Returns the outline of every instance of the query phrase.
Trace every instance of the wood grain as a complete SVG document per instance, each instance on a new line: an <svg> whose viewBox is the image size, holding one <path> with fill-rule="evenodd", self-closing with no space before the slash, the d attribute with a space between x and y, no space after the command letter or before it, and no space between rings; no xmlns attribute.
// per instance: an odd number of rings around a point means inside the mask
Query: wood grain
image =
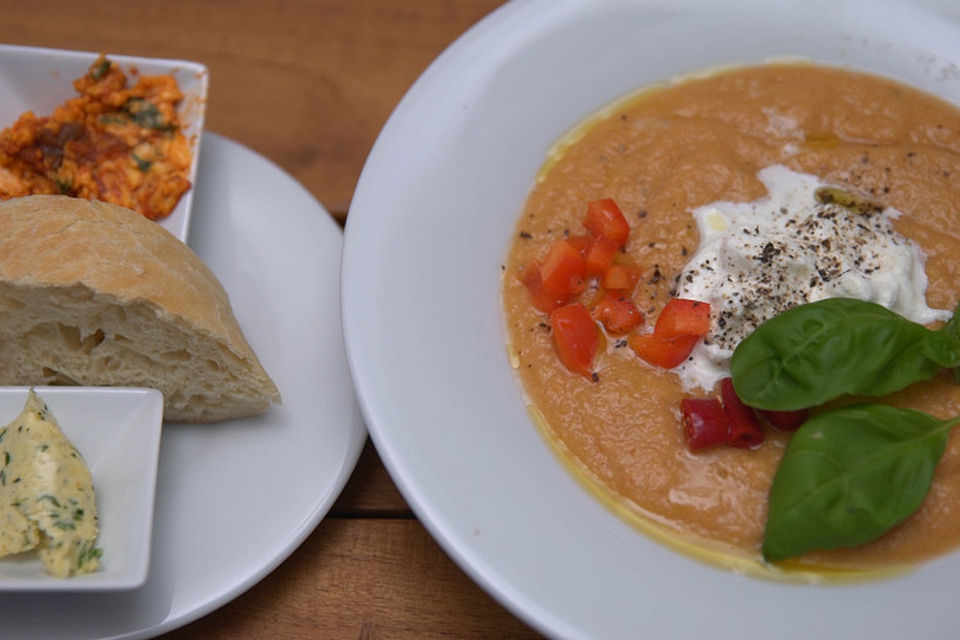
<svg viewBox="0 0 960 640"><path fill-rule="evenodd" d="M206 127L253 148L293 175L341 221L345 218L364 161L386 119L408 88L438 54L473 24L502 4L502 0L278 0L222 0L78 3L67 0L38 0L30 3L1 0L0 40L7 43L192 60L207 64L211 75ZM171 639L442 638L534 638L538 635L482 591L448 558L417 521L368 442L349 483L329 515L295 553L263 581L221 609L166 636Z"/></svg>
<svg viewBox="0 0 960 640"><path fill-rule="evenodd" d="M334 517L346 518L353 517L365 518L374 517L413 517L404 499L391 480L374 447L368 440L362 452L352 477L331 510L330 515Z"/></svg>
<svg viewBox="0 0 960 640"><path fill-rule="evenodd" d="M435 57L464 31L503 2L496 0L412 0L406 3L383 0L251 0L75 3L68 0L42 0L34 2L1 2L0 42L192 60L207 64L211 77L207 119L209 129L244 143L274 161L300 181L340 220L345 216L364 161L380 129L403 94Z"/></svg>
<svg viewBox="0 0 960 640"><path fill-rule="evenodd" d="M30 3L1 0L0 40L7 43L192 60L206 64L211 74L206 127L253 148L293 175L342 222L346 216L365 158L393 108L432 60L469 27L502 4L502 0L272 0L222 0L78 3L67 0L38 0ZM166 636L171 639L458 638L534 638L538 635L482 591L443 552L414 517L368 441L348 485L324 521L291 557L260 583L219 610Z"/></svg>
<svg viewBox="0 0 960 640"><path fill-rule="evenodd" d="M515 638L519 640L541 636L508 614L453 564L417 522L410 520L369 519L360 528L347 519L326 519L286 563L230 605L182 629L166 635L167 640L223 640L239 638L339 638L386 639Z"/></svg>

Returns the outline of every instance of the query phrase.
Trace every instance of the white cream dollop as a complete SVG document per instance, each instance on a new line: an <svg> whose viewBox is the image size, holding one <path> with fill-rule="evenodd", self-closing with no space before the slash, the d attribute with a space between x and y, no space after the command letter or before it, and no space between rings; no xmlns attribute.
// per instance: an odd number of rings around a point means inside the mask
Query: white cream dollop
<svg viewBox="0 0 960 640"><path fill-rule="evenodd" d="M847 297L875 302L915 322L926 323L950 318L950 311L932 309L926 305L927 280L923 255L917 246L893 228L892 221L901 214L893 208L859 211L834 203L820 203L814 193L825 185L815 176L799 173L775 164L757 173L769 194L751 203L715 202L692 211L700 233L700 245L677 279L676 297L700 300L711 304L711 330L686 361L676 369L686 389L710 389L729 372L729 361L738 343L763 322L793 306L832 297Z"/></svg>

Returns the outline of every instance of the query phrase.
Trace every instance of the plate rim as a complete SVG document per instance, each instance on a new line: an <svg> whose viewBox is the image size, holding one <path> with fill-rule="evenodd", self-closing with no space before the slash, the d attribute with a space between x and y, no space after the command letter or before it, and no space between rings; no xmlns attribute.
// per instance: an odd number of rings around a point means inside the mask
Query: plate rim
<svg viewBox="0 0 960 640"><path fill-rule="evenodd" d="M212 613L235 599L256 585L286 561L303 543L325 518L345 487L356 467L368 434L363 421L349 425L350 437L347 449L344 453L343 464L330 486L326 498L316 502L298 530L292 533L287 544L272 559L250 574L247 578L224 589L204 602L173 617L169 617L155 627L117 636L125 638L146 638L172 631ZM206 130L201 145L221 145L251 156L267 167L272 168L287 178L309 197L323 215L321 224L341 234L340 244L342 253L342 233L328 210L291 175L278 164L244 144L228 137ZM337 320L342 329L342 322L337 314ZM338 291L340 278L336 278Z"/></svg>
<svg viewBox="0 0 960 640"><path fill-rule="evenodd" d="M285 562L321 524L349 481L362 452L367 433L346 368L345 355L335 385L329 384L330 393L335 393L336 422L326 420L333 410L285 395L283 404L261 416L209 424L165 422L162 427L152 536L151 569L143 588L103 594L54 594L34 593L5 594L11 598L6 606L27 608L25 615L9 620L6 631L15 638L44 611L63 603L65 611L96 609L93 616L79 620L62 615L50 619L49 627L32 628L29 637L60 637L69 624L73 637L121 638L149 638L176 630L216 610L248 591ZM180 503L173 503L187 488L182 482L172 481L183 467L209 477L211 466L196 465L192 456L198 453L195 445L209 445L218 438L242 437L258 429L252 440L270 436L269 429L293 426L293 435L313 433L323 426L316 422L321 419L336 436L336 444L327 444L327 466L316 475L329 480L304 489L303 508L286 516L292 526L265 533L266 542L242 559L213 566L213 579L195 585L170 572L156 576L157 562L163 562L162 552L174 552L188 543L189 528L175 535L162 520L165 513L180 512ZM308 223L312 231L342 251L342 236L339 226L323 205L292 176L267 157L234 140L208 131L202 140L208 157L237 157L239 162L254 164L275 186L279 181L297 200L310 203L310 210L297 210ZM324 338L316 341L318 349L333 352L342 348L339 310L330 305ZM190 245L206 263L223 240L206 233L194 233ZM268 365L267 359L284 357L290 348L288 342L279 347L258 349L258 354L284 392L283 371ZM128 608L114 617L114 623L99 624L100 614L106 606ZM339 292L339 271L334 267L326 275L330 293ZM212 199L209 194L198 199L200 216L194 219L198 230L203 229L204 202ZM230 178L222 173L209 181L213 186ZM231 208L226 206L215 222L220 225ZM208 509L208 503L186 505L188 509ZM215 274L224 257L212 260ZM219 533L211 522L208 540ZM227 200L217 187L214 198ZM236 313L242 328L247 316ZM223 282L229 294L234 289L229 282ZM196 432L205 434L198 444ZM341 394L341 390L350 390L349 397ZM201 170L197 182L205 180ZM214 470L213 479L223 476ZM236 461L239 468L245 458ZM223 434L214 431L222 426Z"/></svg>
<svg viewBox="0 0 960 640"><path fill-rule="evenodd" d="M570 625L553 610L543 608L519 591L458 531L450 528L451 517L439 510L432 497L424 492L419 478L410 477L404 468L411 466L390 443L395 435L384 424L387 408L373 399L376 389L370 388L367 366L359 347L359 331L350 324L354 314L358 313L359 305L350 292L351 278L359 271L360 249L353 246L360 243L362 216L374 214L367 210L367 193L373 175L384 170L383 147L389 144L390 137L396 135L394 128L416 108L416 101L441 74L448 73L456 57L465 55L476 41L489 35L490 30L502 27L523 11L555 17L576 3L559 1L555 3L537 0L521 0L501 7L476 24L442 53L415 82L391 115L372 149L358 183L346 228L342 275L342 311L347 357L369 433L384 464L401 493L430 534L460 568L505 608L535 629L548 635L562 637L590 637L588 632ZM632 2L630 6L662 7L666 4L653 0ZM845 8L864 5L855 1L842 3ZM507 37L503 43L506 48L517 44ZM887 5L904 7L906 3L886 2ZM679 2L680 7L697 6L689 2ZM617 6L610 2L598 2L593 4ZM921 2L922 8L935 3Z"/></svg>

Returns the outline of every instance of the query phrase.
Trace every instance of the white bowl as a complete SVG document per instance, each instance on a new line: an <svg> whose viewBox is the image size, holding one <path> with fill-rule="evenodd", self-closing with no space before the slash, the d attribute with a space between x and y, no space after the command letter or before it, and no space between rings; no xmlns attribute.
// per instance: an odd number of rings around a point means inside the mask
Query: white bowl
<svg viewBox="0 0 960 640"><path fill-rule="evenodd" d="M146 580L149 564L162 416L162 394L154 389L107 387L34 387L35 392L46 403L65 435L80 452L92 474L99 512L100 535L96 545L103 550L100 571L64 579L48 576L41 560L33 553L0 558L0 592L49 591L98 591L131 589L141 586ZM0 392L0 425L6 425L19 415L27 398L29 387L1 387Z"/></svg>
<svg viewBox="0 0 960 640"><path fill-rule="evenodd" d="M342 272L342 314L348 358L369 431L381 457L410 506L447 552L483 587L516 614L548 636L576 638L903 638L922 632L925 638L960 638L960 621L952 614L960 554L948 554L900 578L831 587L773 583L739 575L684 557L642 535L602 506L567 473L531 423L507 357L501 307L501 267L523 203L551 145L581 119L634 89L681 74L729 64L758 63L775 56L799 56L893 76L960 105L960 10L951 2L769 1L533 0L508 4L471 29L426 71L391 115L364 168L347 221Z"/></svg>
<svg viewBox="0 0 960 640"><path fill-rule="evenodd" d="M0 128L11 126L22 112L30 110L39 116L50 115L55 107L77 95L72 84L73 80L84 75L99 53L7 45L0 46ZM209 75L206 66L195 62L115 55L107 51L106 55L112 61L118 63L131 81L130 70L135 69L142 75L173 74L184 96L178 110L184 134L190 142L193 154L189 177L191 183L195 184L199 150L205 115ZM174 210L158 223L184 242L187 238L194 191L192 187L181 198Z"/></svg>

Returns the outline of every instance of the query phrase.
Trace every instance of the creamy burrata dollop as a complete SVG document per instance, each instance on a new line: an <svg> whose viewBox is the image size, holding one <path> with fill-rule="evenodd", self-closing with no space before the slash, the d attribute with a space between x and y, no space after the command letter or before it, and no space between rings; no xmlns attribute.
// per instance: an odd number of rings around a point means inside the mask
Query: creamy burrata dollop
<svg viewBox="0 0 960 640"><path fill-rule="evenodd" d="M893 208L882 208L820 181L816 176L798 173L778 164L762 169L757 175L767 189L767 196L748 203L715 202L693 210L700 237L699 247L677 278L676 296L708 302L711 306L711 330L686 361L676 369L685 388L709 390L729 372L729 361L737 344L763 322L793 306L832 297L849 297L877 303L919 324L949 319L952 312L930 308L926 303L927 277L924 268L924 256L918 247L894 228L893 221L901 214Z"/></svg>

